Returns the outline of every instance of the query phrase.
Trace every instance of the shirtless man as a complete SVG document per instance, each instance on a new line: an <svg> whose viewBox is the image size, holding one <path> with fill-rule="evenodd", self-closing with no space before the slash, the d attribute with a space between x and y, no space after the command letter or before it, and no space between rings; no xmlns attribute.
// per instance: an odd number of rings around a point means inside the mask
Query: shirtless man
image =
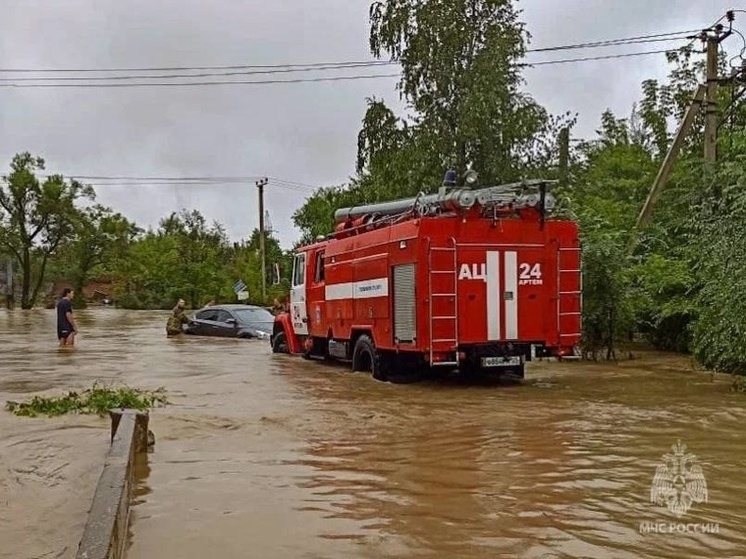
<svg viewBox="0 0 746 559"><path fill-rule="evenodd" d="M78 331L76 322L73 316L73 312L71 300L75 294L71 288L65 288L62 293L62 297L57 304L57 332L60 347L74 346L75 337Z"/></svg>

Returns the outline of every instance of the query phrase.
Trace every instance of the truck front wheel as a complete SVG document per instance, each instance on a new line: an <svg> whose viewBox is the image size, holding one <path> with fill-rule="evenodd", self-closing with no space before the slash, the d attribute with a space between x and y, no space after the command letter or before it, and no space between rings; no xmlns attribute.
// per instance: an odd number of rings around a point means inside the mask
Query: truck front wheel
<svg viewBox="0 0 746 559"><path fill-rule="evenodd" d="M272 340L272 349L273 353L289 353L286 335L284 331L277 332Z"/></svg>
<svg viewBox="0 0 746 559"><path fill-rule="evenodd" d="M384 382L388 380L388 359L376 349L370 336L364 334L359 337L356 342L353 350L352 363L353 370L358 371L371 371L374 379Z"/></svg>

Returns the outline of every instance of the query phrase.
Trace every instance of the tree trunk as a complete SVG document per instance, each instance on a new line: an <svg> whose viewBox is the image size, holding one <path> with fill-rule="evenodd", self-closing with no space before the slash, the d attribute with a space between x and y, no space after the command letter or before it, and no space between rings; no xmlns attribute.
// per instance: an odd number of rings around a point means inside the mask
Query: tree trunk
<svg viewBox="0 0 746 559"><path fill-rule="evenodd" d="M33 306L33 301L30 300L31 267L31 256L29 247L25 247L22 254L22 275L21 308L25 310L31 309Z"/></svg>
<svg viewBox="0 0 746 559"><path fill-rule="evenodd" d="M30 303L32 305L29 308L33 307L38 297L39 291L43 283L45 275L46 267L48 261L49 253L45 252L42 260L42 264L39 273L36 284L33 291Z"/></svg>
<svg viewBox="0 0 746 559"><path fill-rule="evenodd" d="M75 295L74 299L75 303L78 308L84 308L86 304L85 298L83 293L83 289L88 282L89 271L93 268L93 261L90 259L84 259L81 263L77 270L73 274L71 280L73 290Z"/></svg>
<svg viewBox="0 0 746 559"><path fill-rule="evenodd" d="M615 354L614 349L615 327L615 310L613 304L609 311L609 322L608 337L606 345L607 345L607 354L606 358L608 362Z"/></svg>

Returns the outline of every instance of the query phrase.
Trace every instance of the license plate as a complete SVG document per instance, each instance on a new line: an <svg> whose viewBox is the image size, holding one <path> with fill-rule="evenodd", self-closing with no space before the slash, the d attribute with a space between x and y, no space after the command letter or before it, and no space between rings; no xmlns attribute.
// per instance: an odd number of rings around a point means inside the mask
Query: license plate
<svg viewBox="0 0 746 559"><path fill-rule="evenodd" d="M483 367L503 367L520 366L522 363L522 356L512 356L510 357L483 357L481 361Z"/></svg>

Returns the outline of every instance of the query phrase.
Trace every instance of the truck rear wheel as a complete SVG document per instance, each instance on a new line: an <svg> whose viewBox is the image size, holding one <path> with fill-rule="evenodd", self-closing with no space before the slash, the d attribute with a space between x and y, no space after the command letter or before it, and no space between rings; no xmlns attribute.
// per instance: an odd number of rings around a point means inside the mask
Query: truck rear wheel
<svg viewBox="0 0 746 559"><path fill-rule="evenodd" d="M357 340L353 351L352 362L353 370L360 371L370 371L374 379L384 382L388 380L388 360L377 350L370 336L363 334Z"/></svg>

